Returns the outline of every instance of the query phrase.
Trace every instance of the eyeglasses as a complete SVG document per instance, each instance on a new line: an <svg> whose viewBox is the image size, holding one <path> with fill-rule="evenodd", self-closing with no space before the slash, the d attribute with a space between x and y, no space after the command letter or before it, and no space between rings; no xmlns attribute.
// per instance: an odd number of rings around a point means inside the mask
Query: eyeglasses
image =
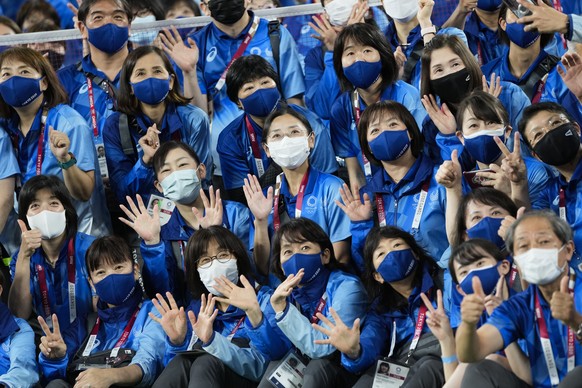
<svg viewBox="0 0 582 388"><path fill-rule="evenodd" d="M222 251L217 254L218 255L212 256L204 256L199 258L197 262L198 269L199 268L209 268L211 265L213 260L217 260L221 263L225 263L233 258L232 254L228 251Z"/></svg>
<svg viewBox="0 0 582 388"><path fill-rule="evenodd" d="M536 144L542 137L550 131L562 125L571 122L562 114L553 116L546 122L544 126L536 127L529 131L529 136L531 139L532 146Z"/></svg>

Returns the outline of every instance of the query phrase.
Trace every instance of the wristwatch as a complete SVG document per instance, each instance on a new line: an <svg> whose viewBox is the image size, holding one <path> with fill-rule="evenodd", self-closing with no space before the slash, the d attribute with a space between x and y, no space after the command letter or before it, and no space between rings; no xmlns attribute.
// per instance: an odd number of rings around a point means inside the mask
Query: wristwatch
<svg viewBox="0 0 582 388"><path fill-rule="evenodd" d="M436 34L437 31L435 26L434 25L429 27L423 28L421 30L421 37L423 37L427 34Z"/></svg>
<svg viewBox="0 0 582 388"><path fill-rule="evenodd" d="M70 160L64 163L57 161L60 168L64 170L65 170L71 167L77 163L77 161L73 153L69 152Z"/></svg>

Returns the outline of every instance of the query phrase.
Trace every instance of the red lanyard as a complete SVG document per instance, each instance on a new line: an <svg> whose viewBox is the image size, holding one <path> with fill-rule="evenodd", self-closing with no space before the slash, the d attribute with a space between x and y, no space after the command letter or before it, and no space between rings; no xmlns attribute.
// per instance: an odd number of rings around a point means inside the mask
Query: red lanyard
<svg viewBox="0 0 582 388"><path fill-rule="evenodd" d="M215 87L216 91L218 92L224 87L226 80L226 75L233 62L240 57L244 53L250 42L254 36L258 28L259 24L259 17L255 16L251 27L245 37L243 41L233 56L230 61L226 68L222 74Z"/></svg>
<svg viewBox="0 0 582 388"><path fill-rule="evenodd" d="M513 288L518 272L517 268L517 264L514 262L511 268L510 273L509 284L509 288Z"/></svg>
<svg viewBox="0 0 582 388"><path fill-rule="evenodd" d="M94 100L93 84L91 79L87 76L88 93L90 113L91 117L91 121L93 132L94 137L98 137L99 133L97 121L97 117Z"/></svg>
<svg viewBox="0 0 582 388"><path fill-rule="evenodd" d="M535 313L535 319L538 325L542 347L552 386L557 386L559 383L559 377L552 349L548 330L539 299L537 290L534 291ZM575 356L574 333L572 329L568 326L568 348L567 371L569 372L575 367ZM574 281L572 276L569 283L569 289L570 295L573 295L573 291Z"/></svg>
<svg viewBox="0 0 582 388"><path fill-rule="evenodd" d="M415 328L413 339L412 339L408 354L407 353L407 358L405 363L408 364L410 358L414 352L417 346L420 339L426 318L427 308L423 303L419 308L419 310Z"/></svg>
<svg viewBox="0 0 582 388"><path fill-rule="evenodd" d="M361 116L361 111L359 99L359 93L355 89L352 95L352 104L355 118L356 130L358 130L358 128ZM364 167L364 172L366 177L368 178L372 176L371 165L365 154L362 151L362 156Z"/></svg>
<svg viewBox="0 0 582 388"><path fill-rule="evenodd" d="M251 142L251 146L253 155L255 160L256 167L258 172L258 176L261 177L265 172L259 145L257 138L256 133L248 116L245 115L246 126L248 135Z"/></svg>
<svg viewBox="0 0 582 388"><path fill-rule="evenodd" d="M37 152L36 171L36 175L42 175L42 165L44 157L44 148L45 128L48 112L48 108L43 108L43 114L42 112L40 131Z"/></svg>
<svg viewBox="0 0 582 388"><path fill-rule="evenodd" d="M75 262L74 239L70 239L68 244L67 263L67 272L69 300L69 313L70 323L72 323L76 317L75 274ZM48 288L46 278L45 270L43 266L37 263L36 268L37 276L41 294L41 299L45 318L50 319L51 317L51 310L49 301Z"/></svg>
<svg viewBox="0 0 582 388"><path fill-rule="evenodd" d="M478 39L477 44L477 57L479 66L482 66L483 64L483 57L481 43Z"/></svg>
<svg viewBox="0 0 582 388"><path fill-rule="evenodd" d="M546 82L544 80L540 80L537 85L536 90L533 96L532 97L531 103L534 104L539 102L541 98L543 91L544 91Z"/></svg>
<svg viewBox="0 0 582 388"><path fill-rule="evenodd" d="M310 320L311 323L314 324L318 322L320 318L317 318L317 314L321 314L323 310L326 305L328 296L327 292L327 290L321 298L317 306L315 311Z"/></svg>
<svg viewBox="0 0 582 388"><path fill-rule="evenodd" d="M559 188L559 217L563 220L567 221L566 212L566 205L565 192L563 188Z"/></svg>
<svg viewBox="0 0 582 388"><path fill-rule="evenodd" d="M230 342L234 337L234 336L244 321L245 317L244 315L237 323L236 325L231 332L227 337L227 338Z"/></svg>
<svg viewBox="0 0 582 388"><path fill-rule="evenodd" d="M282 182L283 172L277 176L274 203L274 207L273 220L275 232L279 229L280 225L279 205L280 195L280 187ZM295 218L301 217L303 201L304 196L306 187L308 183L309 173L309 168L305 173L300 184L299 190L297 196L295 211Z"/></svg>
<svg viewBox="0 0 582 388"><path fill-rule="evenodd" d="M428 195L428 191L429 187L430 177L423 183L422 187L419 200L413 220L411 226L411 230L415 230L419 228L424 208L426 203L426 199ZM383 197L381 193L376 193L375 198L376 203L379 226L386 226L386 218L385 207Z"/></svg>
<svg viewBox="0 0 582 388"><path fill-rule="evenodd" d="M131 317L124 330L120 338L119 338L111 352L111 357L116 357L118 352L119 348L124 345L130 335L131 331L141 307L141 302L140 304L134 313ZM86 346L82 354L83 357L88 357L93 349L99 329L101 321L99 316L96 321L95 325L92 330L88 341Z"/></svg>

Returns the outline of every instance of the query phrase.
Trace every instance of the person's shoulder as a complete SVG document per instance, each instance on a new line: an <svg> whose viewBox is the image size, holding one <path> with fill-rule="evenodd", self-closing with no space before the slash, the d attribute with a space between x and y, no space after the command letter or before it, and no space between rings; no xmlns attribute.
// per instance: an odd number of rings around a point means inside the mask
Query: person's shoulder
<svg viewBox="0 0 582 388"><path fill-rule="evenodd" d="M245 115L243 114L235 118L228 124L224 128L219 135L219 144L221 144L224 139L228 139L239 140L241 136L240 134L240 130L243 124L244 119Z"/></svg>
<svg viewBox="0 0 582 388"><path fill-rule="evenodd" d="M78 65L79 64L75 63L64 67L58 70L57 73L58 78L63 82L67 80L72 79L77 76L83 74L77 69Z"/></svg>
<svg viewBox="0 0 582 388"><path fill-rule="evenodd" d="M319 186L327 190L336 191L336 188L342 187L344 183L342 179L334 175L318 171L318 186Z"/></svg>
<svg viewBox="0 0 582 388"><path fill-rule="evenodd" d="M184 105L180 105L176 107L176 111L178 115L182 120L193 121L198 121L202 120L204 121L208 121L208 116L204 110L197 106L190 103Z"/></svg>
<svg viewBox="0 0 582 388"><path fill-rule="evenodd" d="M355 291L358 287L363 289L363 284L360 278L353 274L337 269L339 270L332 270L328 282L328 288L332 287L336 288L340 287L353 290Z"/></svg>
<svg viewBox="0 0 582 388"><path fill-rule="evenodd" d="M49 110L49 114L46 121L57 120L60 122L64 122L68 123L71 127L78 126L88 126L88 124L81 114L67 104L59 104ZM60 127L54 129L62 130L67 129Z"/></svg>
<svg viewBox="0 0 582 388"><path fill-rule="evenodd" d="M501 63L503 59L503 55L491 60L481 67L481 70L484 75L487 76L491 75L491 73L496 71L501 64Z"/></svg>
<svg viewBox="0 0 582 388"><path fill-rule="evenodd" d="M75 236L76 239L80 242L82 242L89 245L94 241L96 240L96 237L82 232L77 232Z"/></svg>

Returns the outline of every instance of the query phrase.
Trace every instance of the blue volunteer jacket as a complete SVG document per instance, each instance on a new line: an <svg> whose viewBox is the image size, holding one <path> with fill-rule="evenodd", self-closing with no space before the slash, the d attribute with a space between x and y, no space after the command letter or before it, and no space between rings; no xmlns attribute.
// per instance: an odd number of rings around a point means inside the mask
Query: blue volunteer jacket
<svg viewBox="0 0 582 388"><path fill-rule="evenodd" d="M476 13L477 12L471 12L467 17L465 23L464 31L467 37L469 49L477 59L480 65L485 65L490 61L500 56L503 48L502 43L496 31L492 30L483 23L480 20Z"/></svg>
<svg viewBox="0 0 582 388"><path fill-rule="evenodd" d="M217 146L217 151L220 157L224 184L227 190L243 187L247 174L258 176L258 171L252 150L251 143L246 126L246 117L250 120L256 135L265 171L270 164L270 160L267 156L261 144L263 140L262 134L263 129L256 124L249 115L245 113L232 121L220 134ZM338 167L331 141L329 130L318 117L306 108L291 104L292 109L304 115L309 121L315 135L315 145L309 156L310 164L320 171L331 174L337 171Z"/></svg>
<svg viewBox="0 0 582 388"><path fill-rule="evenodd" d="M34 385L38 382L39 378L35 355L34 333L26 321L22 319L13 317L9 311L7 306L0 302L0 385L8 387L29 387Z"/></svg>
<svg viewBox="0 0 582 388"><path fill-rule="evenodd" d="M16 180L19 176L20 170L15 154L15 151L8 132L0 125L0 155L2 155L2 163L0 163L0 181L5 179L14 177ZM0 233L0 242L5 248L10 255L20 246L21 233L16 221L18 219L15 209L12 209L9 214L3 229Z"/></svg>
<svg viewBox="0 0 582 388"><path fill-rule="evenodd" d="M379 306L378 298L373 304L361 329L360 339L361 353L357 359L352 359L343 353L341 357L342 365L349 371L353 373L362 373L372 365L380 358L387 355L390 349L391 337L395 330L395 352L411 342L413 337L420 307L424 304L420 296L421 292L427 293L431 290L431 300L436 294L436 286L427 267L419 266L417 270L423 272L421 285L414 288L408 300L408 304L399 309L388 306ZM426 322L421 333L431 332ZM436 302L432 300L432 305L436 308Z"/></svg>
<svg viewBox="0 0 582 388"><path fill-rule="evenodd" d="M133 116L128 116L130 134L137 153L132 156L126 155L123 150L119 127L120 113L116 112L108 118L103 131L104 142L107 159L107 165L110 176L110 183L119 203L125 203L125 197L129 196L133 198L138 194L147 199L152 194L157 192L154 187L155 173L152 167L144 164L142 160L143 152L138 143L140 138L146 134L148 129L154 123L144 114L138 114L135 118L136 126L131 124ZM202 162L211 169L212 161L209 146L209 123L208 116L199 108L192 105L177 106L172 103L168 102L161 125L158 129L162 132L159 136L162 143L176 138L189 145L196 153Z"/></svg>
<svg viewBox="0 0 582 388"><path fill-rule="evenodd" d="M277 338L272 332L274 328L268 326L265 316L257 328L253 328L243 310L230 305L224 313L220 309L213 325L214 332L208 343L203 343L198 339L196 345L219 359L238 375L253 381L259 381L262 377L271 358L266 351L270 345L265 339L252 333L260 327L268 333L268 338ZM190 323L184 342L177 346L173 345L166 336L166 343L165 364L169 363L176 354L187 350L193 333ZM258 291L257 297L261 310L265 311L266 306L270 304L271 289L263 285ZM201 301L197 299L192 301L187 310L193 312L197 317L200 310ZM227 338L232 335L235 344Z"/></svg>
<svg viewBox="0 0 582 388"><path fill-rule="evenodd" d="M211 146L217 175L221 175L220 161L216 150L219 135L228 124L241 114L240 108L227 97L225 85L217 94L215 87L219 79L247 34L253 23L254 13L249 10L250 20L248 25L239 36L233 38L218 29L214 23L209 24L198 31L192 36L200 52L200 56L197 66L198 82L202 94L211 96L213 101L213 118L211 140ZM255 54L261 56L267 60L279 74L280 82L284 98L289 98L304 95L305 89L302 70L296 45L288 31L284 26L280 26L280 65L278 69L273 56L268 30L268 21L260 18L259 27L243 55Z"/></svg>
<svg viewBox="0 0 582 388"><path fill-rule="evenodd" d="M46 261L42 248L38 248L30 259L30 292L32 296L32 305L35 315L41 315L46 318L42 302L42 295L36 266L39 265L43 267L46 278L50 310L57 315L61 329L66 330L72 322L70 322L68 280L68 250L69 240L66 239L54 268ZM87 272L85 259L87 250L96 238L92 236L78 232L75 236L74 244L75 262L75 289L76 311L77 318L87 314L93 309L91 288L88 281L89 277ZM13 256L10 265L11 276L14 280L18 254L18 250Z"/></svg>
<svg viewBox="0 0 582 388"><path fill-rule="evenodd" d="M417 44L420 44L421 50L424 46L423 39L421 35L421 30L420 25L418 25L411 30L407 38L407 46L403 46L402 49L406 57L409 58ZM403 80L415 87L418 91L420 89L421 62L419 56L409 78ZM394 21L389 24L386 34L387 40L394 52L400 45ZM422 55L422 49L419 54Z"/></svg>
<svg viewBox="0 0 582 388"><path fill-rule="evenodd" d="M444 187L438 184L434 178L438 169L425 155L421 154L402 180L395 185L384 169L378 169L366 186L360 190L360 194L367 193L375 206L375 194L381 194L384 201L386 225L396 226L412 234L416 240L442 268L446 267L448 260L444 259L443 254L449 245L443 225L445 225L446 194ZM363 273L364 267L363 250L366 239L375 222L373 218L368 220L351 223L352 241L352 258L358 270ZM423 185L427 181L429 182L428 193L418 229L412 231L412 223L419 201ZM378 217L375 209L374 218Z"/></svg>
<svg viewBox="0 0 582 388"><path fill-rule="evenodd" d="M164 342L164 333L161 326L147 315L151 313L158 317L161 316L150 301L141 301L142 294L136 282L136 290L127 302L120 306L109 308L103 302L99 302L97 314L102 321L91 354L106 350L112 350L124 331L127 324L141 302L141 307L128 337L122 348L135 350L136 354L129 365L138 365L142 370L143 374L142 381L136 386L145 387L151 386L162 369ZM62 335L67 347L67 353L62 359L48 360L41 352L39 356L39 363L42 374L47 381L65 378L67 365L74 360L77 352L83 353L85 341L90 334L87 329L87 315L77 319L71 327Z"/></svg>
<svg viewBox="0 0 582 388"><path fill-rule="evenodd" d="M160 234L160 243L153 245L146 245L144 241L141 242L140 248L144 264L142 271L145 287L151 294L159 293L163 295L168 291L172 293L177 300L186 300L186 290L184 276L185 264L184 250L190 237L195 234L195 230L188 226L176 208L168 223L162 226ZM235 233L248 249L249 243L250 212L247 207L239 203L230 201L223 201L223 226ZM175 243L184 244L180 249L181 257L175 257Z"/></svg>
<svg viewBox="0 0 582 388"><path fill-rule="evenodd" d="M79 219L79 231L96 236L104 236L110 234L111 227L109 214L105 200L105 194L95 150L88 125L78 113L69 106L62 104L48 110L44 134L43 158L41 168L41 174L58 176L61 180L64 179L62 170L58 164L57 160L50 149L49 128L52 127L56 130L65 133L70 139L70 152L74 154L77 160L76 166L83 171L94 171L95 187L90 200L85 202L72 199ZM17 158L21 173L21 183L25 184L30 178L36 175L36 166L43 108L39 110L29 131L25 137L19 129L19 117L15 115L8 119L1 119L0 123L15 140Z"/></svg>
<svg viewBox="0 0 582 388"><path fill-rule="evenodd" d="M329 51L323 46L316 46L307 53L305 60L305 80L306 88L305 98L306 106L324 120L329 120L331 117L331 110L334 103L341 94L339 82L333 66L333 51Z"/></svg>

